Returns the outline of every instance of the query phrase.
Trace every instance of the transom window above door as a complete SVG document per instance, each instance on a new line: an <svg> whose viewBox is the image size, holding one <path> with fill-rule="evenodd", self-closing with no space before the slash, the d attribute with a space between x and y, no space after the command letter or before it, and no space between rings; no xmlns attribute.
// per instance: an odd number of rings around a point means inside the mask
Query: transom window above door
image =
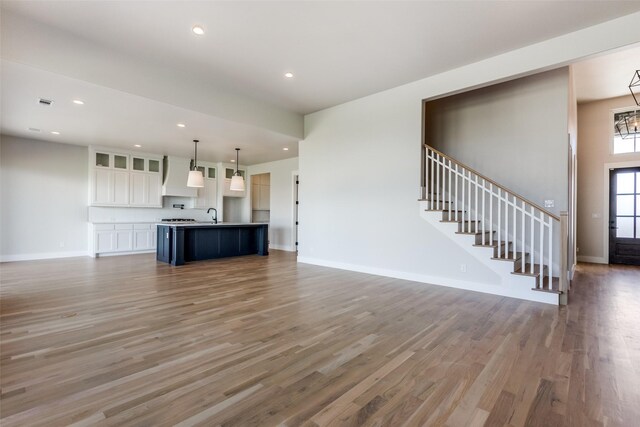
<svg viewBox="0 0 640 427"><path fill-rule="evenodd" d="M623 111L614 113L614 124L613 153L618 154L640 152L640 110L634 110Z"/></svg>

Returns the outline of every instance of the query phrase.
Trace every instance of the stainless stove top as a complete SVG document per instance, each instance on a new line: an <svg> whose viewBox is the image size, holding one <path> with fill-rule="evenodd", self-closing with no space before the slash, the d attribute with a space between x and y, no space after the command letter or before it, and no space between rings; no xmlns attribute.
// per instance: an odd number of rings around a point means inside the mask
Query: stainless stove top
<svg viewBox="0 0 640 427"><path fill-rule="evenodd" d="M196 222L196 220L195 219L185 218L165 218L167 219L162 219L161 222L166 223L181 223Z"/></svg>

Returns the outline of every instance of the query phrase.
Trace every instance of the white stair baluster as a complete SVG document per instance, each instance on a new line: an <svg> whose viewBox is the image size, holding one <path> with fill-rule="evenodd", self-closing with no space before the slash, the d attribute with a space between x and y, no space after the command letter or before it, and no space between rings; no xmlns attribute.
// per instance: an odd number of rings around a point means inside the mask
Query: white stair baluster
<svg viewBox="0 0 640 427"><path fill-rule="evenodd" d="M478 177L479 176L475 175L474 184L474 193L475 191L474 200L475 198L474 207L474 213L475 211L474 220L475 224L474 225L474 232L476 233L479 231L478 226L478 220L479 214L478 216L479 211L478 206Z"/></svg>
<svg viewBox="0 0 640 427"><path fill-rule="evenodd" d="M510 230L509 223L509 202L508 195L505 190L504 192L505 216L505 238L504 236L505 243L505 248L504 250L505 254L505 258L506 258L509 252L509 228Z"/></svg>
<svg viewBox="0 0 640 427"><path fill-rule="evenodd" d="M525 203L526 202L522 201L521 224L521 261L522 271L526 273L525 264L526 260L525 259L526 240L525 239L525 216L526 210Z"/></svg>
<svg viewBox="0 0 640 427"><path fill-rule="evenodd" d="M545 227L545 221L543 212L540 212L540 242L539 267L541 272L543 271L544 263L544 249Z"/></svg>
<svg viewBox="0 0 640 427"><path fill-rule="evenodd" d="M465 195L466 193L465 189L467 188L467 184L465 181L467 178L467 176L464 168L462 168L462 178L461 182L462 186L462 198L460 199L462 202L462 206L459 208L463 211L460 214L460 221L462 222L463 228L464 226L464 216L465 212L467 209L467 199L465 199ZM463 229L462 227L462 231L464 231L464 227Z"/></svg>
<svg viewBox="0 0 640 427"><path fill-rule="evenodd" d="M548 259L548 272L549 280L551 281L553 273L552 267L553 265L553 225L552 220L553 219L549 218L548 230L549 230L548 254L549 258Z"/></svg>
<svg viewBox="0 0 640 427"><path fill-rule="evenodd" d="M485 217L485 192L486 182L483 178L482 183L482 213L481 217L482 225L482 244L485 245L485 226L486 222Z"/></svg>
<svg viewBox="0 0 640 427"><path fill-rule="evenodd" d="M449 218L451 221L452 215L452 203L453 205L452 198L452 164L451 160L449 160L448 169L449 174L447 190L448 198L448 202Z"/></svg>
<svg viewBox="0 0 640 427"><path fill-rule="evenodd" d="M493 206L493 184L489 182L489 244L491 244L493 240Z"/></svg>
<svg viewBox="0 0 640 427"><path fill-rule="evenodd" d="M498 193L497 202L498 200L497 209L498 218L497 223L497 229L498 237L497 241L498 247L497 246L498 257L502 257L502 248L501 244L502 234L502 224L501 219L502 205L501 194L502 190L498 187Z"/></svg>
<svg viewBox="0 0 640 427"><path fill-rule="evenodd" d="M436 200L435 202L437 207L437 210L443 210L440 206L439 182L440 168L440 160L439 162L440 155L436 153L436 162L435 166L436 170L436 180L435 184Z"/></svg>
<svg viewBox="0 0 640 427"><path fill-rule="evenodd" d="M435 166L434 161L434 155L433 151L430 151L430 163L429 161L430 169L430 173L431 177L430 182L430 190L431 210L434 210L434 170Z"/></svg>
<svg viewBox="0 0 640 427"><path fill-rule="evenodd" d="M535 219L535 211L532 205L531 208L531 213L530 218L531 218L529 226L530 228L530 232L529 253L532 255L529 255L529 264L531 264L531 269L533 272L533 266L536 265L536 247L535 236L534 231L536 223ZM542 274L542 269L539 273Z"/></svg>
<svg viewBox="0 0 640 427"><path fill-rule="evenodd" d="M517 238L518 234L517 233L517 220L516 199L514 195L512 206L513 206L512 215L513 228L512 229L512 242L513 246L512 255L515 259L517 252L518 245Z"/></svg>
<svg viewBox="0 0 640 427"><path fill-rule="evenodd" d="M472 190L471 181L472 175L471 171L469 171L468 180L468 208L467 212L466 231L470 233L470 225L469 225L471 221L472 199Z"/></svg>
<svg viewBox="0 0 640 427"><path fill-rule="evenodd" d="M459 219L459 214L458 209L459 211L458 196L458 173L459 175L458 168L458 164L456 164L455 169L455 199L454 197L455 205L455 220L458 221Z"/></svg>

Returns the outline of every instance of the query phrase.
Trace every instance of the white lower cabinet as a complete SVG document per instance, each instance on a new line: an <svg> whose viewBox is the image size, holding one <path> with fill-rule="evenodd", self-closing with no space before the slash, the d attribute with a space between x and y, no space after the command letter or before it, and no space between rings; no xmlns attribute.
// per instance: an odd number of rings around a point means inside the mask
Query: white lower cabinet
<svg viewBox="0 0 640 427"><path fill-rule="evenodd" d="M95 253L113 252L115 247L114 243L115 233L114 231L95 231Z"/></svg>
<svg viewBox="0 0 640 427"><path fill-rule="evenodd" d="M156 225L152 223L147 223L125 224L119 223L117 224L92 224L93 230L92 235L93 239L92 250L93 255L107 254L128 253L140 251L151 251L156 249Z"/></svg>
<svg viewBox="0 0 640 427"><path fill-rule="evenodd" d="M133 234L133 250L146 250L155 249L156 245L156 226L153 224L135 224Z"/></svg>

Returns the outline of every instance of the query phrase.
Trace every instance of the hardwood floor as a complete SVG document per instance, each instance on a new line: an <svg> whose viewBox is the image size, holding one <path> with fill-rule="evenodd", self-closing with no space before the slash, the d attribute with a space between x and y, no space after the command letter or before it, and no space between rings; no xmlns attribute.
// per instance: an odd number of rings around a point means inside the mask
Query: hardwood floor
<svg viewBox="0 0 640 427"><path fill-rule="evenodd" d="M565 308L297 263L291 254L275 251L268 257L254 256L194 263L177 268L155 262L152 254L94 259L85 258L1 264L1 426L78 425L235 425L335 425L408 426L434 425L547 426L633 426L640 420L640 268L579 265L569 307Z"/></svg>

